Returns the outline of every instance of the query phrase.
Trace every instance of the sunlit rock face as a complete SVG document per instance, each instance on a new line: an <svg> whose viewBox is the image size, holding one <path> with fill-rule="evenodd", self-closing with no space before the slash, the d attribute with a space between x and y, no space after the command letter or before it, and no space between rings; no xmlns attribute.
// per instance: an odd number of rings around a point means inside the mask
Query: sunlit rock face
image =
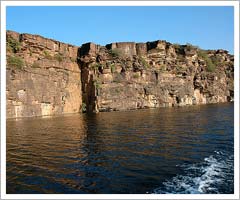
<svg viewBox="0 0 240 200"><path fill-rule="evenodd" d="M82 71L83 99L87 106L87 110L94 112L136 109L146 108L167 107L193 105L214 103L232 101L234 92L233 85L233 56L223 50L205 51L191 45L182 45L172 44L165 41L156 41L144 43L132 43L126 42L109 44L105 46L101 46L90 43L82 45L78 52L78 63Z"/></svg>
<svg viewBox="0 0 240 200"><path fill-rule="evenodd" d="M203 50L191 45L182 45L172 44L165 41L158 41L143 43L126 42L114 43L102 46L91 43L87 43L79 47L63 43L36 35L23 34L7 31L7 66L6 70L7 86L6 90L7 106L7 117L9 118L64 114L68 113L112 111L148 108L182 106L232 101L234 96L233 81L234 72L233 57L224 50Z"/></svg>
<svg viewBox="0 0 240 200"><path fill-rule="evenodd" d="M81 85L81 74L78 64L76 63L78 47L47 39L40 36L27 34L19 34L15 32L7 32L7 66L6 73L7 85L6 89L7 109L7 118L37 116L63 114L66 113L74 113L78 112L82 104Z"/></svg>

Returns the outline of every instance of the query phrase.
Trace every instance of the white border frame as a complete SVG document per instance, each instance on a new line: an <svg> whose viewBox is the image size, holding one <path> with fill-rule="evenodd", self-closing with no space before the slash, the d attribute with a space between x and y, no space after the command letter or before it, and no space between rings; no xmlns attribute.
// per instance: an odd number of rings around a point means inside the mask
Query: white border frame
<svg viewBox="0 0 240 200"><path fill-rule="evenodd" d="M8 199L239 199L239 2L237 1L113 1L41 1L1 1L1 198ZM6 70L5 65L6 67L6 6L233 6L234 8L234 93L235 97L234 106L234 194L182 194L105 194L34 194L6 194L6 108Z"/></svg>

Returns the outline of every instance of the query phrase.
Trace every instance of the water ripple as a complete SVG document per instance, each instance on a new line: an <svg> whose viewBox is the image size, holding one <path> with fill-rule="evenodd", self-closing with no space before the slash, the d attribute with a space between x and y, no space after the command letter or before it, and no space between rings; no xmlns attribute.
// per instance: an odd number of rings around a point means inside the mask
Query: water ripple
<svg viewBox="0 0 240 200"><path fill-rule="evenodd" d="M78 115L42 118L35 118L19 120L7 120L7 193L112 193L144 193L148 192L165 193L233 193L232 175L233 151L233 104L218 104L220 105L197 106L182 108L170 108L107 113L101 113L90 115ZM227 188L224 183L228 184Z"/></svg>

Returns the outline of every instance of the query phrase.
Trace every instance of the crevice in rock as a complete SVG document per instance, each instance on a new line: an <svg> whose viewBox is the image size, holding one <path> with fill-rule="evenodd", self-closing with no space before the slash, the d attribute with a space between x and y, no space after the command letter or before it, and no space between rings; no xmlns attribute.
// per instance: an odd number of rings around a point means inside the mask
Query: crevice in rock
<svg viewBox="0 0 240 200"><path fill-rule="evenodd" d="M157 82L158 84L158 72L155 71L156 84Z"/></svg>
<svg viewBox="0 0 240 200"><path fill-rule="evenodd" d="M180 102L181 102L179 97L177 96L176 97L176 101L178 105Z"/></svg>
<svg viewBox="0 0 240 200"><path fill-rule="evenodd" d="M85 52L84 49L81 49L81 46L78 50L78 58L77 62L79 67L81 71L81 76L82 92L82 109L79 109L83 112L91 113L92 112L96 112L96 90L94 82L94 75L89 69L89 63L86 63L82 62L80 58L82 57Z"/></svg>

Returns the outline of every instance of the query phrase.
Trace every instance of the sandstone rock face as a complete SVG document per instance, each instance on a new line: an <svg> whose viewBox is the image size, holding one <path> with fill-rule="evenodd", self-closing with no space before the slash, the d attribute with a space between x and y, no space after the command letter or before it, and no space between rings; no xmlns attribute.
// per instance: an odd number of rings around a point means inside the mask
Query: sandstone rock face
<svg viewBox="0 0 240 200"><path fill-rule="evenodd" d="M80 72L78 64L76 63L78 47L62 43L35 35L24 34L20 34L13 32L7 32L7 68L6 72L7 86L6 90L7 106L7 118L11 118L37 116L52 115L68 113L77 113L81 107L82 103Z"/></svg>
<svg viewBox="0 0 240 200"><path fill-rule="evenodd" d="M7 118L64 114L64 113L114 111L149 108L181 106L214 103L232 101L234 96L233 81L234 72L233 61L233 56L224 50L202 50L191 45L182 45L172 44L165 41L158 41L143 43L135 43L127 42L110 44L102 46L91 43L84 44L80 47L73 46L39 36L27 34L20 34L8 31L7 36L7 114Z"/></svg>
<svg viewBox="0 0 240 200"><path fill-rule="evenodd" d="M181 106L225 102L233 100L233 56L228 54L228 52L223 50L213 51L205 51L191 45L174 45L165 41L155 41L146 43L113 43L102 47L98 45L92 45L87 48L83 44L78 53L78 62L82 72L83 96L83 101L87 106L87 110L92 112L113 111L148 108Z"/></svg>

